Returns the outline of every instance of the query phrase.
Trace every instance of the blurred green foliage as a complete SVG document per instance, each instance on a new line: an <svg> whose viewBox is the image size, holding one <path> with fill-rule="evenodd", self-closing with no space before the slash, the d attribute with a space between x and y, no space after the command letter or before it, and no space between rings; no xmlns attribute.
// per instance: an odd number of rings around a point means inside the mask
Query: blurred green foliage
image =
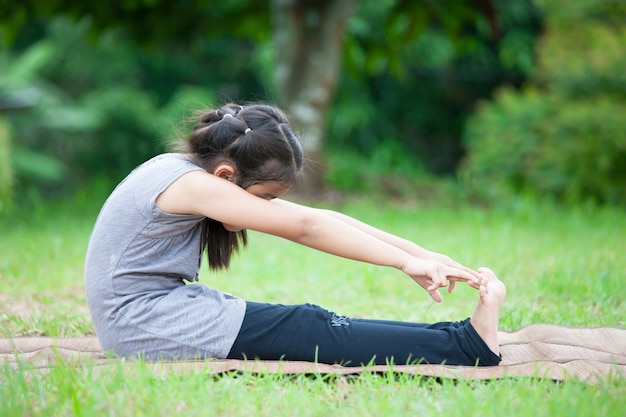
<svg viewBox="0 0 626 417"><path fill-rule="evenodd" d="M484 195L499 196L504 193L521 192L538 196L547 196L563 202L577 202L590 200L601 203L626 204L626 120L624 110L626 103L626 51L623 47L626 42L626 7L618 8L619 2L571 1L542 2L545 19L546 29L538 44L538 64L530 80L521 91L506 87L500 90L493 101L484 103L468 124L465 134L469 150L469 156L461 171L461 176Z"/></svg>
<svg viewBox="0 0 626 417"><path fill-rule="evenodd" d="M10 155L10 126L3 116L0 113L0 213L12 203L12 183L13 179Z"/></svg>
<svg viewBox="0 0 626 417"><path fill-rule="evenodd" d="M490 98L494 89L501 84L520 85L534 66L534 43L541 26L540 16L532 2L524 0L492 1L496 28L490 27L488 20L482 14L471 13L472 2L401 2L388 0L380 2L364 2L360 10L349 22L345 44L346 51L345 68L329 118L328 151L335 153L356 153L372 161L379 152L378 147L388 147L390 142L401 144L394 158L400 164L407 160L426 172L447 175L453 174L465 151L461 138L465 122L472 112L476 101ZM403 15L395 10L399 4L408 8ZM421 34L412 39L411 31Z"/></svg>
<svg viewBox="0 0 626 417"><path fill-rule="evenodd" d="M365 191L382 188L400 194L407 188L399 178L427 178L432 174L453 175L469 150L459 175L484 193L497 194L497 190L524 191L574 201L590 198L604 202L621 202L624 198L624 123L619 111L625 96L624 9L620 2L500 0L471 2L415 2L400 0L365 2L349 21L344 38L344 68L330 113L326 145L329 185L344 189ZM263 4L256 15L249 13L253 3L245 0L218 6L193 18L217 23L202 28L185 23L180 15L172 27L158 26L168 5L132 26L128 23L152 7L149 0L131 3L108 17L101 14L83 15L91 6L75 5L66 9L72 18L60 16L61 6L51 4L50 16L34 19L14 8L17 19L2 23L4 46L0 51L0 93L17 91L37 105L4 115L12 126L11 160L16 198L34 199L95 182L116 182L142 161L166 149L166 142L180 133L175 129L191 110L228 101L275 100L275 53L270 32L268 4Z"/></svg>
<svg viewBox="0 0 626 417"><path fill-rule="evenodd" d="M182 121L194 110L216 101L220 90L204 88L199 81L205 78L220 78L215 72L207 76L206 61L218 46L219 38L205 43L207 52L190 57L181 52L177 59L149 50L139 50L119 31L106 31L95 40L89 36L91 24L88 18L74 23L67 18L57 17L39 27L36 22L17 41L27 46L14 51L0 50L0 91L26 91L36 104L30 108L11 113L10 118L15 134L11 157L16 179L15 194L18 199L36 200L40 197L74 189L98 178L106 178L112 183L117 182L139 163L167 149L167 142L177 135ZM239 95L235 87L231 92Z"/></svg>
<svg viewBox="0 0 626 417"><path fill-rule="evenodd" d="M176 134L172 127L191 110L225 101L272 100L275 95L275 56L270 32L268 4L254 6L254 2L242 1L201 8L191 17L188 8L174 14L177 5L164 2L137 1L123 6L66 2L19 4L7 11L12 19L1 24L5 48L0 51L0 90L28 89L37 99L37 106L10 115L15 135L12 156L18 198L36 199L38 194L55 194L104 177L114 184L140 162L166 149L165 141ZM345 69L329 119L327 149L329 157L352 155L331 166L327 178L331 186L364 190L375 188L377 180L386 176L412 176L427 172L452 173L463 152L460 133L473 104L503 82L520 83L533 60L532 48L539 21L529 0L485 2L497 8L479 11L475 5L455 2L414 2L387 0L379 2L364 2L350 21L344 38ZM360 168L358 157L368 159L369 174ZM156 24L174 19L171 25ZM196 19L208 24L192 24Z"/></svg>
<svg viewBox="0 0 626 417"><path fill-rule="evenodd" d="M415 158L407 157L404 148L398 141L391 141L380 143L369 154L365 164L363 155L353 150L344 149L341 153L329 154L327 160L329 167L327 179L337 189L353 192L375 192L382 195L399 196L412 194L415 186L414 179L427 176L427 170Z"/></svg>

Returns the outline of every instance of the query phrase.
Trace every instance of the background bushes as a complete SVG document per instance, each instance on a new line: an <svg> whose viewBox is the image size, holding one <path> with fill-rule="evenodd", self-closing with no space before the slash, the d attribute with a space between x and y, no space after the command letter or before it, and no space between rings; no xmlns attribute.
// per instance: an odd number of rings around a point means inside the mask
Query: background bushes
<svg viewBox="0 0 626 417"><path fill-rule="evenodd" d="M344 190L368 192L379 189L401 196L419 196L414 186L442 177L447 188L450 179L461 178L460 187L499 199L504 193L519 192L570 202L586 200L623 204L625 197L624 105L626 100L626 8L618 0L491 1L497 15L498 31L479 23L444 30L457 21L449 9L425 19L421 14L384 15L400 3L390 0L383 3L365 2L346 27L344 67L328 119L325 145L326 185ZM58 15L23 23L9 48L0 49L0 93L17 92L36 98L30 109L3 115L10 121L13 139L9 149L6 134L0 140L0 158L10 149L10 163L2 162L0 188L6 201L11 171L17 200L54 196L102 180L114 184L140 162L166 149L165 144L190 109L231 101L275 100L274 49L268 35L244 40L218 33L189 39L184 48L166 43L142 48L122 30L102 29L96 37L89 17L73 21ZM416 38L402 38L409 24L422 25Z"/></svg>
<svg viewBox="0 0 626 417"><path fill-rule="evenodd" d="M4 208L10 204L12 187L12 174L10 152L10 131L8 122L0 114L0 214Z"/></svg>
<svg viewBox="0 0 626 417"><path fill-rule="evenodd" d="M509 192L524 192L539 196L546 196L564 202L577 202L590 200L601 203L626 204L626 118L624 114L626 102L626 50L622 47L626 42L626 8L616 8L617 3L577 1L573 7L565 7L562 2L546 2L544 6L546 30L538 44L538 65L524 88L518 91L508 87L501 88L493 101L483 103L467 124L464 136L468 149L468 157L460 170L461 177L475 190L483 194L494 196Z"/></svg>

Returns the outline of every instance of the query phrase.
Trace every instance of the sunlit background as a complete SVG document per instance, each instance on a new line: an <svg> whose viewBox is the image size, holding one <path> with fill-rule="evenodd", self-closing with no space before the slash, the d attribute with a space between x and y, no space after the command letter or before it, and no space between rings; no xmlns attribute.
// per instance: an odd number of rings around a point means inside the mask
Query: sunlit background
<svg viewBox="0 0 626 417"><path fill-rule="evenodd" d="M493 201L512 194L535 195L566 203L626 204L626 190L626 3L618 0L520 0L428 1L385 0L371 1L244 0L219 2L142 0L120 2L24 1L1 6L0 91L0 213L22 204L36 205L49 199L91 189L104 194L137 164L167 149L167 141L186 132L184 121L194 110L229 102L267 101L283 107L300 133L310 159L308 181L301 191L381 192L404 198L419 198L443 187L453 187L471 198Z"/></svg>

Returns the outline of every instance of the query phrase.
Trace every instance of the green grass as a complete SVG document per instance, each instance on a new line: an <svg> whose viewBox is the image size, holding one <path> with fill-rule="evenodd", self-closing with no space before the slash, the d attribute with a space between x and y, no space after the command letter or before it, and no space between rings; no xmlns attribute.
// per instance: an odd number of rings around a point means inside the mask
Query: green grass
<svg viewBox="0 0 626 417"><path fill-rule="evenodd" d="M574 381L558 383L531 378L478 382L459 382L402 376L365 374L353 379L315 376L231 375L216 377L197 372L167 377L153 375L150 364L139 362L104 369L58 364L47 375L26 365L17 370L0 364L0 416L68 415L85 416L225 415L372 416L397 415L492 416L511 415L620 415L626 390L625 379L609 379L592 386ZM497 208L486 209L463 204L422 204L363 198L350 198L334 207L372 224L411 239L432 250L443 252L472 267L491 266L507 285L508 293L502 316L501 328L511 330L534 322L578 326L625 326L626 245L623 236L626 229L626 214L623 210L591 207L563 207L519 201ZM252 233L250 247L235 259L232 270L214 275L204 268L201 281L250 300L286 303L312 302L349 316L422 321L457 319L470 315L477 296L474 290L462 285L452 294L444 294L444 303L436 304L407 277L396 271L335 258L271 237ZM83 292L82 273L84 252L101 199L59 203L40 210L26 210L0 220L0 337L31 335L74 336L93 334Z"/></svg>
<svg viewBox="0 0 626 417"><path fill-rule="evenodd" d="M307 376L245 375L212 377L199 373L161 378L152 376L149 364L138 363L131 368L109 368L95 374L92 368L76 368L60 364L47 375L30 378L25 370L8 376L9 382L3 389L0 410L3 416L69 416L173 416L328 416L427 416L466 417L470 415L501 416L533 415L542 416L618 416L626 391L623 381L607 380L593 386L574 381L558 383L535 379L512 379L483 382L474 381L459 383L451 381L386 375L364 374L354 379Z"/></svg>

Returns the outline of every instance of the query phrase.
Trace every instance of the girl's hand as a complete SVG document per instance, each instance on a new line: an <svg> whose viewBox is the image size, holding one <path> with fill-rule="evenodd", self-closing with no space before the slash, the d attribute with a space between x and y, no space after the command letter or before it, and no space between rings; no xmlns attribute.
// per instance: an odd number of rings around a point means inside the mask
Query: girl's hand
<svg viewBox="0 0 626 417"><path fill-rule="evenodd" d="M442 298L437 290L441 287L446 287L450 281L449 292L452 292L455 281L461 281L466 282L474 288L478 288L480 284L480 278L464 268L431 261L426 261L416 258L412 258L403 266L402 271L409 275L412 279L428 292L435 302L441 302Z"/></svg>
<svg viewBox="0 0 626 417"><path fill-rule="evenodd" d="M466 281L470 286L475 289L479 289L480 285L479 283L482 278L480 274L476 271L461 264L457 262L448 256L439 253L427 251L429 252L429 256L425 259L443 264L443 265L455 268L460 269L473 275L477 279ZM456 280L450 280L448 291L452 294L455 284Z"/></svg>

